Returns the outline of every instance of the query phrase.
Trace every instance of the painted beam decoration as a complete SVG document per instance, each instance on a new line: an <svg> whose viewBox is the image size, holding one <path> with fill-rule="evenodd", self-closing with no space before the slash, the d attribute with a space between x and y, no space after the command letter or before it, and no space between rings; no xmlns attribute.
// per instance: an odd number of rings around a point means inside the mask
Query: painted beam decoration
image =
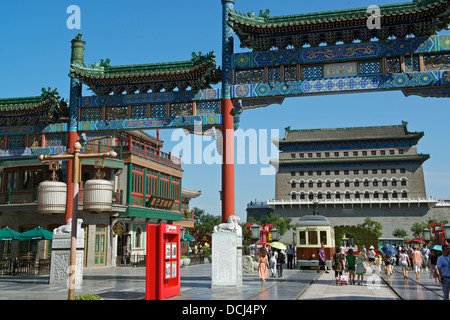
<svg viewBox="0 0 450 320"><path fill-rule="evenodd" d="M450 35L438 35L425 38L398 39L394 40L343 45L302 48L273 51L237 53L233 55L232 65L233 69L245 69L269 66L275 66L295 64L308 64L349 60L369 59L426 53L438 53L450 51Z"/></svg>
<svg viewBox="0 0 450 320"><path fill-rule="evenodd" d="M182 91L164 92L159 92L140 94L127 94L119 95L97 96L86 96L81 98L79 105L81 108L88 107L116 106L129 105L155 104L158 103L177 103L191 101L216 100L220 99L221 89L212 89Z"/></svg>
<svg viewBox="0 0 450 320"><path fill-rule="evenodd" d="M193 116L180 116L160 118L144 119L134 119L112 120L86 121L79 121L79 131L96 131L119 130L146 129L161 129L166 128L189 127L194 127L194 125L201 123L202 127L217 126L221 125L222 119L220 114L209 114L211 115Z"/></svg>

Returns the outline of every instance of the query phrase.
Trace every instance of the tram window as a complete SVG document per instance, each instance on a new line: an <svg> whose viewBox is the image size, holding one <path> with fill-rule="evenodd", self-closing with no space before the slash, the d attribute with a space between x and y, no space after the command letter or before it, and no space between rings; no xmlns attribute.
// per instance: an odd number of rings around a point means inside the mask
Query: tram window
<svg viewBox="0 0 450 320"><path fill-rule="evenodd" d="M306 232L304 231L300 231L299 234L300 245L305 245L306 243Z"/></svg>
<svg viewBox="0 0 450 320"><path fill-rule="evenodd" d="M318 244L317 231L309 231L308 234L309 241L309 245L316 245Z"/></svg>
<svg viewBox="0 0 450 320"><path fill-rule="evenodd" d="M324 245L327 245L327 232L325 231L320 231L320 243Z"/></svg>

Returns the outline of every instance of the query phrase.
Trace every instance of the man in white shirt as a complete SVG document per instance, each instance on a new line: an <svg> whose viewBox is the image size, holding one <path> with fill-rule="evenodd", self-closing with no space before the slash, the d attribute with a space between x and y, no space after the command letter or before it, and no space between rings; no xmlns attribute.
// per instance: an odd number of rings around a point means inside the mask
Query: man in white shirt
<svg viewBox="0 0 450 320"><path fill-rule="evenodd" d="M443 254L438 258L437 263L437 265L438 273L440 277L440 281L442 285L443 290L444 300L449 300L450 277L450 248L447 244L442 246Z"/></svg>

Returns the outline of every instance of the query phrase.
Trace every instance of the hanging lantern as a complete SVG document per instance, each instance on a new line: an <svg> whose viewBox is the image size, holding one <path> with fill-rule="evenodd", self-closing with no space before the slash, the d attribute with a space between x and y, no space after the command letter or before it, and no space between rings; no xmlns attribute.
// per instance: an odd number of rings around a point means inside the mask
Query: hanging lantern
<svg viewBox="0 0 450 320"><path fill-rule="evenodd" d="M103 159L101 164L95 163L95 166L98 170L96 175L96 179L88 180L84 185L83 208L84 211L89 211L95 213L107 211L112 211L113 182L102 179L103 175L101 168L103 168Z"/></svg>
<svg viewBox="0 0 450 320"><path fill-rule="evenodd" d="M46 214L53 214L64 213L66 212L67 194L67 186L65 183L57 181L58 179L56 172L59 168L59 162L51 161L49 167L49 169L53 171L51 175L52 181L44 181L39 184L38 189L38 212Z"/></svg>

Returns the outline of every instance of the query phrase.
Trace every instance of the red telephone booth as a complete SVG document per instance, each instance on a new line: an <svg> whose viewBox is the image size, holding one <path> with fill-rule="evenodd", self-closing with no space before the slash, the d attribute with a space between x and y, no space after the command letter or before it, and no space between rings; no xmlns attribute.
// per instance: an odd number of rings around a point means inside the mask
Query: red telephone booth
<svg viewBox="0 0 450 320"><path fill-rule="evenodd" d="M146 273L146 300L160 300L180 294L180 226L176 225L162 224L157 225L147 224L147 250Z"/></svg>

